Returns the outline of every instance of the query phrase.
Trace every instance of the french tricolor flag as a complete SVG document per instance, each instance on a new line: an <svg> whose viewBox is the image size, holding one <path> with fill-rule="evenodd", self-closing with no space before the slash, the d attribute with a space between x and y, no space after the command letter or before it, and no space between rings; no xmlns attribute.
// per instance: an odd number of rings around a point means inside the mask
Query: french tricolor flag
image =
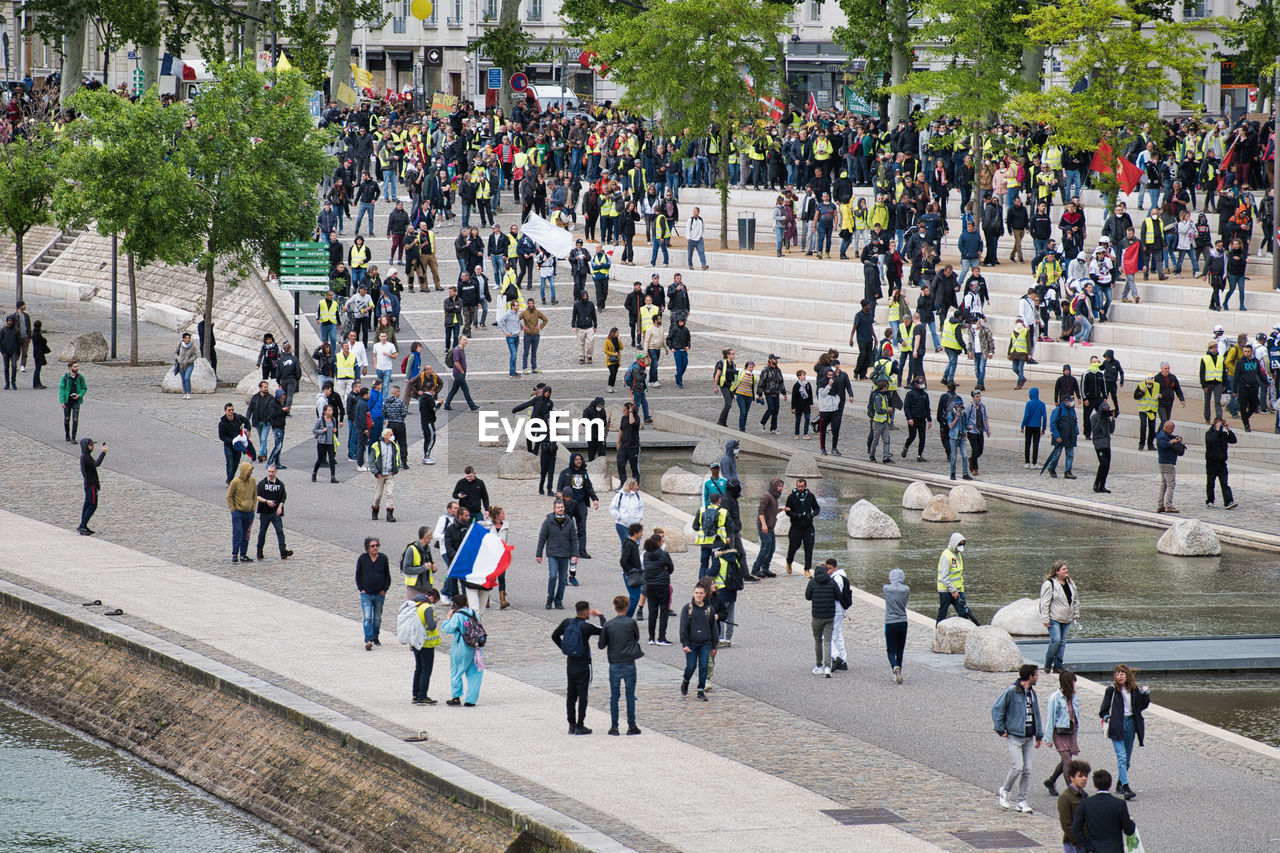
<svg viewBox="0 0 1280 853"><path fill-rule="evenodd" d="M467 583L491 589L497 584L497 579L509 568L513 546L503 542L493 530L479 523L473 523L464 538L451 564L448 576Z"/></svg>

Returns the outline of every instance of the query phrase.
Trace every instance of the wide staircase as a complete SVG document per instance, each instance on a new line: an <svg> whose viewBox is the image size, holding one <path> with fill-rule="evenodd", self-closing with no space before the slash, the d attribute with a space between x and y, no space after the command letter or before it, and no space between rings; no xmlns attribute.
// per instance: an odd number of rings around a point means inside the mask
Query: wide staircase
<svg viewBox="0 0 1280 853"><path fill-rule="evenodd" d="M61 232L36 255L28 264L24 272L28 275L39 276L46 271L61 254L74 243L76 239L84 233L82 230L75 229Z"/></svg>

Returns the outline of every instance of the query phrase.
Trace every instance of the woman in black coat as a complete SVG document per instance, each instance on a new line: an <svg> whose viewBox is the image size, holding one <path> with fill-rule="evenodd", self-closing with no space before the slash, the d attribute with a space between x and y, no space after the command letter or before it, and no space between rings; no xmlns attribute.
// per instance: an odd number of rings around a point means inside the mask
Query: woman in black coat
<svg viewBox="0 0 1280 853"><path fill-rule="evenodd" d="M1106 688L1100 709L1103 729L1111 742L1117 758L1118 770L1118 784L1116 789L1126 800L1133 799L1136 795L1128 783L1128 769L1130 765L1135 737L1139 746L1144 745L1145 726L1142 713L1150 704L1149 689L1137 683L1135 673L1127 665L1121 664L1115 667L1113 683Z"/></svg>

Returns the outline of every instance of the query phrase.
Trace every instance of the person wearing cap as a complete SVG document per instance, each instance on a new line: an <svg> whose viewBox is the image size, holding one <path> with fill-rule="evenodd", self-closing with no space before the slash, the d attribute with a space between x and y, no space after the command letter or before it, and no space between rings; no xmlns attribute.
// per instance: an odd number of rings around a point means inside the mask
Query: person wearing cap
<svg viewBox="0 0 1280 853"><path fill-rule="evenodd" d="M605 250L603 244L598 244L595 254L591 257L590 266L596 293L596 308L601 311L605 310L608 293L608 287L610 275L611 263L610 255Z"/></svg>
<svg viewBox="0 0 1280 853"><path fill-rule="evenodd" d="M1047 469L1051 478L1057 478L1056 468L1059 457L1065 455L1065 479L1076 479L1072 470L1079 431L1079 427L1075 411L1076 397L1067 394L1049 416L1049 424L1052 441L1052 449L1041 469L1041 475Z"/></svg>
<svg viewBox="0 0 1280 853"><path fill-rule="evenodd" d="M880 443L884 443L883 460L884 464L892 464L892 460L889 430L894 408L894 394L889 388L890 380L887 375L881 375L875 382L876 387L869 397L867 411L870 421L867 445L869 460L875 462L875 452Z"/></svg>
<svg viewBox="0 0 1280 853"><path fill-rule="evenodd" d="M402 460L399 447L392 429L387 428L382 431L380 439L370 448L369 469L375 478L376 484L372 507L372 520L378 520L382 504L385 498L386 508L386 521L395 522L393 503L393 493L394 477L401 467Z"/></svg>
<svg viewBox="0 0 1280 853"><path fill-rule="evenodd" d="M1205 354L1200 358L1199 373L1200 386L1203 390L1204 406L1203 414L1206 425L1211 423L1210 412L1210 402L1214 404L1214 418L1223 417L1222 395L1225 373L1225 355L1221 350L1218 343L1221 338L1216 338L1208 343ZM1219 332L1222 327L1215 327L1215 333Z"/></svg>
<svg viewBox="0 0 1280 853"><path fill-rule="evenodd" d="M693 521L693 526L696 533L695 544L700 545L699 579L711 573L713 569L712 558L715 552L728 547L730 539L726 529L729 513L722 505L724 495L722 491L708 492L707 487L711 480L704 484L704 494L703 503ZM719 465L714 463L711 467L711 476L723 484L724 479L719 477Z"/></svg>

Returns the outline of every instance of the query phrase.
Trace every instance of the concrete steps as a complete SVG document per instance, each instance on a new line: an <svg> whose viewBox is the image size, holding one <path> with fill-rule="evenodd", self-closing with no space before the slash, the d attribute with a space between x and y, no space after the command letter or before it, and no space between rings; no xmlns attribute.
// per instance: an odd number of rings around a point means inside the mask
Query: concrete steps
<svg viewBox="0 0 1280 853"><path fill-rule="evenodd" d="M29 263L31 258L35 257L43 247L54 241L60 232L56 226L37 226L31 229L26 235L23 242L24 252L24 261ZM15 269L16 261L16 246L10 235L0 236L0 268L11 272Z"/></svg>
<svg viewBox="0 0 1280 853"><path fill-rule="evenodd" d="M36 256L34 260L29 264L24 272L29 275L38 276L48 269L51 264L84 232L80 230L63 231Z"/></svg>

